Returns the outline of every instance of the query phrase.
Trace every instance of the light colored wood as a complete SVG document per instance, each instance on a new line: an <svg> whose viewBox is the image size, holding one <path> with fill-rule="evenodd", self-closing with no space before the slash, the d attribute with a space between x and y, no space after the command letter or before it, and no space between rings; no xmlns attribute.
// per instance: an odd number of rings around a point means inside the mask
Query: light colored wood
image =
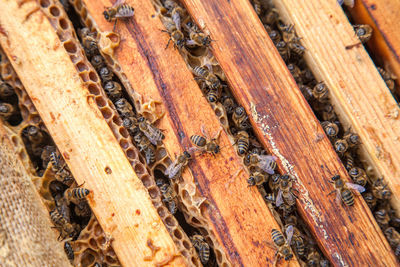
<svg viewBox="0 0 400 267"><path fill-rule="evenodd" d="M397 262L391 249L363 199L357 198L356 204L350 208L336 204L334 196L326 196L334 188L328 181L333 175L338 174L345 179L349 179L347 173L314 115L309 107L255 13L249 1L183 0L189 12L198 24L208 30L213 41L212 45L216 58L224 71L235 97L251 116L251 122L256 134L267 149L277 156L280 171L288 172L297 178L297 187L300 192L299 196L298 207L324 253L335 266L373 266L378 265L395 266ZM307 1L308 10L306 12L301 4L306 1L281 1L291 3L291 8L302 14L302 20L295 22L296 26L300 24L313 25L312 18L318 18L323 9L319 3L329 1ZM336 42L331 34L332 41L313 40L320 45L327 47L327 43ZM319 31L326 31L326 25L318 24ZM317 40L322 33L314 31L313 35ZM329 14L323 14L324 18L329 18ZM331 1L333 6L337 1Z"/></svg>
<svg viewBox="0 0 400 267"><path fill-rule="evenodd" d="M92 192L88 199L91 207L113 247L121 263L125 266L153 266L169 258L169 266L185 266L185 259L177 253L177 249L151 202L148 192L136 175L110 129L84 85L69 57L46 17L39 11L35 1L26 2L19 7L15 1L0 1L2 13L0 20L1 28L0 42L50 133L67 162L78 184L84 183ZM152 254L146 244L149 239L160 249L151 260L144 259Z"/></svg>
<svg viewBox="0 0 400 267"><path fill-rule="evenodd" d="M295 1L286 0L277 2L279 8L295 26L298 35L302 37L302 42L307 49L306 59L318 79L326 82L329 87L332 102L341 119L354 131L360 135L362 142L360 151L370 165L377 171L377 175L384 177L393 193L392 204L399 215L400 209L400 125L399 108L363 46L346 49L347 45L355 44L359 41L355 36L352 28L340 7L334 3L311 1L301 4Z"/></svg>
<svg viewBox="0 0 400 267"><path fill-rule="evenodd" d="M71 266L67 258L63 248L63 243L57 241L58 233L50 228L53 226L49 215L32 181L35 177L30 173L30 166L23 165L28 155L20 148L23 147L23 140L11 130L6 128L0 119L0 258L1 266L33 266L37 267L46 266Z"/></svg>
<svg viewBox="0 0 400 267"><path fill-rule="evenodd" d="M222 128L213 111L201 92L193 77L179 53L171 46L165 50L169 35L161 32L164 27L157 16L153 17L155 11L150 1L133 0L126 2L135 9L135 15L133 19L126 22L118 22L116 30L121 36L121 45L116 51L116 57L136 92L143 94L145 102L150 99L164 102L161 107L166 113L157 126L164 130L165 138L163 142L170 155L179 154L186 148L193 146L189 141L189 137L194 134L201 134L201 124L213 135ZM215 158L210 155L197 156L189 165L191 172L187 171L183 176L184 182L190 184L193 180L193 175L198 189L210 204L208 209L202 211L205 217L233 266L265 266L266 262L272 266L275 251L267 245L266 241L271 242L271 229L279 227L270 212L261 196L256 189L248 189L246 180L249 176L244 172L237 173L243 167L241 158L237 156L235 148L230 144L226 133L222 131L220 139L221 152ZM89 11L102 31L112 30L113 24L105 21L100 11L106 6L110 6L111 2L103 0L101 1L84 1ZM297 261L292 260L289 266L298 266Z"/></svg>
<svg viewBox="0 0 400 267"><path fill-rule="evenodd" d="M395 81L397 85L396 91L400 94L400 19L400 1L386 0L356 0L354 8L349 9L351 15L355 23L360 24L367 24L373 27L373 34L371 39L367 43L368 47L373 51L372 57L382 66L388 65L390 69L397 78Z"/></svg>

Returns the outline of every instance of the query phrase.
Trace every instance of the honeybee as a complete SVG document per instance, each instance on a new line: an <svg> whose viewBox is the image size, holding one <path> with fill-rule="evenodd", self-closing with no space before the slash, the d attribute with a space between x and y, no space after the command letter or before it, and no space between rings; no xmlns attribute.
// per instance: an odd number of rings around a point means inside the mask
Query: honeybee
<svg viewBox="0 0 400 267"><path fill-rule="evenodd" d="M292 215L287 219L287 223L285 225L285 231L289 226L293 227L293 235L291 244L294 248L294 250L297 254L297 255L302 257L305 256L306 249L304 240L301 233L297 227L296 228L297 218L293 215Z"/></svg>
<svg viewBox="0 0 400 267"><path fill-rule="evenodd" d="M276 162L277 158L275 156L269 155L268 155L248 154L245 162L249 167L253 166L271 175L275 174L274 173L274 169L276 168Z"/></svg>
<svg viewBox="0 0 400 267"><path fill-rule="evenodd" d="M46 145L43 149L40 157L42 161L42 165L45 170L47 166L50 161L51 152L52 153L56 151L56 150L55 146L50 145Z"/></svg>
<svg viewBox="0 0 400 267"><path fill-rule="evenodd" d="M311 266L314 267L320 266L321 258L321 256L314 248L308 253L307 258L307 266Z"/></svg>
<svg viewBox="0 0 400 267"><path fill-rule="evenodd" d="M236 128L240 129L241 130L245 130L251 127L249 123L247 113L246 115L245 109L241 106L237 106L239 107L236 107L232 115L232 120Z"/></svg>
<svg viewBox="0 0 400 267"><path fill-rule="evenodd" d="M289 70L293 77L297 84L302 83L302 74L300 68L296 65L292 63L291 63L287 65L288 70Z"/></svg>
<svg viewBox="0 0 400 267"><path fill-rule="evenodd" d="M262 12L262 6L260 0L253 0L253 6L255 11L258 16L260 16Z"/></svg>
<svg viewBox="0 0 400 267"><path fill-rule="evenodd" d="M336 192L337 194L336 200L339 205L341 199L347 206L353 206L354 204L354 196L351 190L353 190L357 191L361 193L365 191L364 187L357 184L355 184L347 182L346 183L341 179L339 175L334 175L329 182L334 184L335 186L335 190L334 190L327 195L329 195Z"/></svg>
<svg viewBox="0 0 400 267"><path fill-rule="evenodd" d="M314 98L312 89L310 87L303 84L300 84L299 88L305 98L307 102L312 101Z"/></svg>
<svg viewBox="0 0 400 267"><path fill-rule="evenodd" d="M196 234L192 236L191 235L190 239L193 245L196 249L198 252L200 259L203 264L205 264L208 262L210 255L210 249L208 243L206 242L205 241L204 237L198 234Z"/></svg>
<svg viewBox="0 0 400 267"><path fill-rule="evenodd" d="M167 0L164 4L169 11L167 12L171 14L171 17L176 26L177 30L181 30L181 18L183 18L186 14L185 10L176 3L177 2Z"/></svg>
<svg viewBox="0 0 400 267"><path fill-rule="evenodd" d="M54 210L50 211L50 215L51 219L55 226L60 232L60 234L59 239L61 236L63 240L64 239L68 236L73 238L77 235L79 230L77 230L79 226L78 225L74 225L68 222L66 218L64 218L58 211L56 207Z"/></svg>
<svg viewBox="0 0 400 267"><path fill-rule="evenodd" d="M98 51L97 40L96 36L97 37L95 32L91 32L89 28L85 27L84 28L78 29L78 35L80 36L82 43L82 45L85 51L86 55L90 58L95 55Z"/></svg>
<svg viewBox="0 0 400 267"><path fill-rule="evenodd" d="M212 40L209 35L207 35L201 32L191 31L189 31L189 39L186 40L186 45L189 46L202 46L206 47L210 46Z"/></svg>
<svg viewBox="0 0 400 267"><path fill-rule="evenodd" d="M264 197L267 202L273 204L275 204L276 200L275 195L272 193L267 193Z"/></svg>
<svg viewBox="0 0 400 267"><path fill-rule="evenodd" d="M349 175L355 183L364 187L367 183L367 179L368 179L366 174L364 170L358 167L353 167L348 171Z"/></svg>
<svg viewBox="0 0 400 267"><path fill-rule="evenodd" d="M235 137L237 146L237 153L241 156L245 155L249 148L249 134L245 131L239 131L236 135Z"/></svg>
<svg viewBox="0 0 400 267"><path fill-rule="evenodd" d="M114 103L114 104L117 110L122 118L127 118L131 119L135 118L135 113L134 113L132 105L125 99L123 98L121 98Z"/></svg>
<svg viewBox="0 0 400 267"><path fill-rule="evenodd" d="M104 86L104 89L111 100L114 102L123 97L122 89L121 85L117 82L113 81L107 81Z"/></svg>
<svg viewBox="0 0 400 267"><path fill-rule="evenodd" d="M344 141L345 139L346 141L350 148L351 148L355 147L361 143L359 135L354 133L348 132L343 136Z"/></svg>
<svg viewBox="0 0 400 267"><path fill-rule="evenodd" d="M377 200L371 192L368 192L363 195L364 199L366 202L369 208L372 210L374 209L377 203Z"/></svg>
<svg viewBox="0 0 400 267"><path fill-rule="evenodd" d="M14 107L14 106L8 103L0 103L0 118L4 118L2 119L7 120L11 118L17 111Z"/></svg>
<svg viewBox="0 0 400 267"><path fill-rule="evenodd" d="M224 107L226 112L228 115L232 114L235 108L236 108L236 104L232 97L231 97L227 95L223 95L221 98L221 102Z"/></svg>
<svg viewBox="0 0 400 267"><path fill-rule="evenodd" d="M279 42L281 41L282 37L280 33L278 31L274 30L271 30L268 32L269 36L275 45Z"/></svg>
<svg viewBox="0 0 400 267"><path fill-rule="evenodd" d="M324 130L328 137L333 138L337 136L339 132L339 128L338 125L329 121L322 121L321 124Z"/></svg>
<svg viewBox="0 0 400 267"><path fill-rule="evenodd" d="M184 44L185 44L186 40L184 35L180 29L177 29L175 22L171 19L166 17L163 17L164 26L166 27L166 30L162 30L160 31L168 33L170 37L166 46L167 49L171 41L173 41L174 47L175 48L179 47L178 48L180 49L183 48Z"/></svg>
<svg viewBox="0 0 400 267"><path fill-rule="evenodd" d="M182 154L177 157L173 163L171 163L165 171L165 175L169 177L169 179L175 179L178 177L180 177L184 168L188 164L191 157L190 153L186 151L184 151L183 154Z"/></svg>
<svg viewBox="0 0 400 267"><path fill-rule="evenodd" d="M175 214L177 210L177 206L176 197L177 195L175 191L173 190L172 186L166 183L163 183L163 184L159 186L161 192L163 196L163 202L165 202L168 206L168 208L171 214Z"/></svg>
<svg viewBox="0 0 400 267"><path fill-rule="evenodd" d="M126 19L132 17L134 14L134 8L133 8L127 4L125 4L125 0L118 0L110 7L106 8L106 9L103 13L104 18L109 22L115 20L113 31L115 31L115 27L117 22L117 19Z"/></svg>
<svg viewBox="0 0 400 267"><path fill-rule="evenodd" d="M372 27L366 24L360 25L362 24L357 24L359 25L353 25L354 30L361 43L365 43L366 42L371 38L373 30Z"/></svg>
<svg viewBox="0 0 400 267"><path fill-rule="evenodd" d="M91 191L89 189L83 188L69 188L65 191L64 195L65 199L69 202L72 201L73 203L77 203L83 199L84 199L89 195Z"/></svg>
<svg viewBox="0 0 400 267"><path fill-rule="evenodd" d="M0 79L0 98L2 98L4 100L8 99L10 97L15 94L15 92L13 88L7 83Z"/></svg>
<svg viewBox="0 0 400 267"><path fill-rule="evenodd" d="M70 171L68 167L65 163L64 161L61 165L60 158L62 157L57 155L57 152L51 152L49 160L52 165L52 169L55 173L56 175L56 179L66 185L69 186L74 182L74 180Z"/></svg>
<svg viewBox="0 0 400 267"><path fill-rule="evenodd" d="M387 188L387 184L384 184L383 179L384 178L379 178L373 183L372 188L372 192L375 198L382 200L386 200L390 199L391 195L392 195L391 191Z"/></svg>
<svg viewBox="0 0 400 267"><path fill-rule="evenodd" d="M389 215L385 209L380 209L374 213L375 218L380 227L384 229L385 228L388 226L390 219Z"/></svg>
<svg viewBox="0 0 400 267"><path fill-rule="evenodd" d="M344 159L344 164L347 171L348 171L353 168L354 163L354 159L353 158L349 152L345 152L343 157Z"/></svg>
<svg viewBox="0 0 400 267"><path fill-rule="evenodd" d="M101 55L97 54L98 55L94 55L91 59L91 63L94 68L98 71L103 67L105 67L105 63L103 57Z"/></svg>
<svg viewBox="0 0 400 267"><path fill-rule="evenodd" d="M27 137L31 143L35 145L39 145L42 144L45 138L45 137L42 131L37 127L33 125L29 125L31 126L27 126L23 131L24 135L27 136Z"/></svg>
<svg viewBox="0 0 400 267"><path fill-rule="evenodd" d="M265 24L269 25L273 25L277 22L279 18L279 14L277 10L278 9L272 8L265 14L266 15L262 18L262 22Z"/></svg>
<svg viewBox="0 0 400 267"><path fill-rule="evenodd" d="M197 135L192 135L190 138L191 142L195 145L204 153L204 152L209 153L215 156L215 155L219 153L220 149L220 146L218 145L218 141L221 131L220 129L217 134L212 138L209 136L204 127L202 124L201 129L201 133L205 136Z"/></svg>
<svg viewBox="0 0 400 267"><path fill-rule="evenodd" d="M326 121L332 121L336 120L337 117L333 107L331 104L325 103L322 109L322 119Z"/></svg>
<svg viewBox="0 0 400 267"><path fill-rule="evenodd" d="M75 206L74 209L75 215L81 217L90 218L90 217L92 213L89 205L85 199L81 199Z"/></svg>
<svg viewBox="0 0 400 267"><path fill-rule="evenodd" d="M295 205L297 196L292 192L294 191L293 184L293 178L288 175L283 175L280 177L280 181L278 193L276 199L276 206L279 207L283 204L285 203L289 206L293 206Z"/></svg>
<svg viewBox="0 0 400 267"><path fill-rule="evenodd" d="M71 244L69 243L71 242L66 241L64 244L64 250L66 254L68 259L72 262L74 259L74 252Z"/></svg>
<svg viewBox="0 0 400 267"><path fill-rule="evenodd" d="M281 176L280 174L275 174L271 175L271 176L269 180L269 183L268 184L271 189L271 190L276 191L279 189L280 182Z"/></svg>
<svg viewBox="0 0 400 267"><path fill-rule="evenodd" d="M392 227L388 227L384 232L384 233L386 237L389 242L389 243L392 247L397 248L400 244L400 234ZM395 255L398 256L400 255Z"/></svg>
<svg viewBox="0 0 400 267"><path fill-rule="evenodd" d="M302 70L302 75L303 83L307 83L307 84L315 80L314 76L310 69L309 68L305 68L307 69Z"/></svg>
<svg viewBox="0 0 400 267"><path fill-rule="evenodd" d="M314 98L320 102L321 103L326 103L329 99L329 92L328 88L325 84L324 82L318 82L313 88L313 92Z"/></svg>
<svg viewBox="0 0 400 267"><path fill-rule="evenodd" d="M219 88L211 89L210 89L206 95L207 100L211 103L216 103L219 99L221 95L221 87L217 87Z"/></svg>
<svg viewBox="0 0 400 267"><path fill-rule="evenodd" d="M348 142L344 139L337 139L334 143L334 147L336 152L340 155L342 155L348 150L349 146Z"/></svg>
<svg viewBox="0 0 400 267"><path fill-rule="evenodd" d="M135 141L140 152L143 152L145 156L146 162L148 164L153 164L151 163L155 162L155 148L148 138L137 128L135 128L136 130L134 136L134 141Z"/></svg>
<svg viewBox="0 0 400 267"><path fill-rule="evenodd" d="M137 121L138 121L138 126L139 128L149 140L153 145L160 145L162 141L165 137L161 130L157 128L150 123L143 117L139 117Z"/></svg>
<svg viewBox="0 0 400 267"><path fill-rule="evenodd" d="M304 53L305 49L298 41L302 38L297 37L294 29L294 25L293 24L282 27L285 24L279 23L277 24L281 27L280 29L282 33L282 37L283 41L287 44L288 48L297 55L301 57Z"/></svg>
<svg viewBox="0 0 400 267"><path fill-rule="evenodd" d="M203 67L198 66L194 67L193 72L197 77L194 78L197 79L204 80L208 86L212 89L217 90L217 89L220 90L221 84L221 83L217 76L209 71L209 70Z"/></svg>
<svg viewBox="0 0 400 267"><path fill-rule="evenodd" d="M387 86L390 90L392 92L396 91L395 90L395 84L394 79L396 79L396 76L389 71L386 70L380 67L377 67L378 70L380 74L385 82ZM0 88L0 97L1 95L1 86Z"/></svg>
<svg viewBox="0 0 400 267"><path fill-rule="evenodd" d="M292 236L293 238L293 226L291 225L287 227L286 232L286 238L287 236L286 240L283 235L280 231L276 229L272 229L271 232L272 239L274 243L277 250L275 254L276 256L273 265L275 266L281 256L282 257L287 261L289 261L293 258L293 254L290 247Z"/></svg>
<svg viewBox="0 0 400 267"><path fill-rule="evenodd" d="M285 62L289 59L290 55L290 50L286 43L282 40L278 42L275 45L278 51L282 58Z"/></svg>
<svg viewBox="0 0 400 267"><path fill-rule="evenodd" d="M256 172L252 174L251 175L247 180L248 186L258 186L263 184L263 183L268 181L268 175L258 172Z"/></svg>
<svg viewBox="0 0 400 267"><path fill-rule="evenodd" d="M107 81L111 81L114 75L112 71L110 71L107 67L103 67L99 70L99 74L101 79L103 83L106 83Z"/></svg>

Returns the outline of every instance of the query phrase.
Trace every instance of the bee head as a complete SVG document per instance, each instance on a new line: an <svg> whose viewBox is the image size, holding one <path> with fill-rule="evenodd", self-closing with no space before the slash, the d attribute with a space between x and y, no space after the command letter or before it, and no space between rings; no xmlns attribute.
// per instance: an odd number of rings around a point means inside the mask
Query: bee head
<svg viewBox="0 0 400 267"><path fill-rule="evenodd" d="M235 110L235 114L239 116L241 116L244 112L244 108L242 107L237 107Z"/></svg>
<svg viewBox="0 0 400 267"><path fill-rule="evenodd" d="M220 149L220 146L218 145L216 145L214 151L212 151L216 154L219 153Z"/></svg>
<svg viewBox="0 0 400 267"><path fill-rule="evenodd" d="M188 151L184 151L184 153L183 153L186 158L190 159L191 157L190 153Z"/></svg>
<svg viewBox="0 0 400 267"><path fill-rule="evenodd" d="M340 180L340 175L336 175L331 178L332 181L336 181Z"/></svg>
<svg viewBox="0 0 400 267"><path fill-rule="evenodd" d="M104 17L107 21L111 21L111 18L108 11L106 9L103 13Z"/></svg>
<svg viewBox="0 0 400 267"><path fill-rule="evenodd" d="M247 181L248 185L250 186L254 186L255 184L255 178L252 176L250 176Z"/></svg>
<svg viewBox="0 0 400 267"><path fill-rule="evenodd" d="M210 103L213 103L217 101L217 99L215 95L213 94L209 94L208 93L207 98Z"/></svg>
<svg viewBox="0 0 400 267"><path fill-rule="evenodd" d="M144 122L145 118L144 120L144 117L140 117L139 119L138 117L138 122Z"/></svg>

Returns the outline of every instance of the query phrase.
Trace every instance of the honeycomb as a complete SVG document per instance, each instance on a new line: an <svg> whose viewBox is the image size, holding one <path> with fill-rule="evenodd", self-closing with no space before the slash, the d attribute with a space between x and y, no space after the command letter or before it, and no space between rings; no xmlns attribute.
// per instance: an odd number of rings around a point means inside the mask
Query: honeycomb
<svg viewBox="0 0 400 267"><path fill-rule="evenodd" d="M56 31L58 35L82 79L86 84L90 94L93 96L100 110L126 155L138 176L148 190L153 204L164 223L182 255L187 259L187 262L199 267L201 265L196 252L185 233L179 225L175 217L171 215L161 199L161 194L159 189L156 185L150 169L147 165L145 159L133 144L132 139L127 129L123 126L121 117L119 116L113 103L107 96L101 84L102 79L93 67L86 56L83 48L79 42L75 32L74 27L62 6L57 2L45 0L38 1L43 11ZM112 58L112 46L119 42L114 33L101 33L98 38L103 46L100 50L108 63L112 63L112 69L117 77L121 77L120 82L125 81L124 85L129 84L121 68ZM141 104L141 97L137 94L135 94L134 106L139 108L150 121L156 121L160 115L156 111L152 109L157 103L153 101ZM80 17L91 28L93 28L94 23L87 17L87 11L80 1L71 1L81 15ZM163 159L166 154L166 150L162 148L157 150L156 159Z"/></svg>

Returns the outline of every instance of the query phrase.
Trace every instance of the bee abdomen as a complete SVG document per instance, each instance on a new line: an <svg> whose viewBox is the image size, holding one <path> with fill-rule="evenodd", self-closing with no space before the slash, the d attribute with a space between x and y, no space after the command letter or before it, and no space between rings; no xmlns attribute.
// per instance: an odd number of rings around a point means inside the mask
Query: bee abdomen
<svg viewBox="0 0 400 267"><path fill-rule="evenodd" d="M118 9L117 13L118 13L123 16L132 16L134 12L134 9L130 6L128 4L124 4L118 7Z"/></svg>
<svg viewBox="0 0 400 267"><path fill-rule="evenodd" d="M199 135L192 135L190 138L191 142L197 146L202 147L204 147L206 144L207 143L205 138Z"/></svg>
<svg viewBox="0 0 400 267"><path fill-rule="evenodd" d="M65 242L64 245L64 250L69 260L72 260L70 261L74 260L74 252L72 247L70 243L69 242Z"/></svg>
<svg viewBox="0 0 400 267"><path fill-rule="evenodd" d="M78 199L82 199L86 197L88 194L89 196L90 191L89 189L83 188L75 188L73 189L72 189L71 193L70 193L73 198Z"/></svg>
<svg viewBox="0 0 400 267"><path fill-rule="evenodd" d="M202 77L203 77L207 76L208 72L205 68L198 66L196 66L193 70L195 74L196 75Z"/></svg>
<svg viewBox="0 0 400 267"><path fill-rule="evenodd" d="M239 155L243 155L247 152L249 147L249 143L247 139L239 139L238 142L238 146L237 150Z"/></svg>
<svg viewBox="0 0 400 267"><path fill-rule="evenodd" d="M152 148L148 148L145 150L145 154L146 162L147 164L151 164L151 163L155 162L155 152Z"/></svg>
<svg viewBox="0 0 400 267"><path fill-rule="evenodd" d="M54 210L50 211L50 215L51 219L55 225L64 225L62 224L66 223L66 219L60 214L56 208Z"/></svg>
<svg viewBox="0 0 400 267"><path fill-rule="evenodd" d="M354 205L354 197L351 191L349 190L344 190L343 192L342 190L341 196L343 201L347 206L351 206Z"/></svg>
<svg viewBox="0 0 400 267"><path fill-rule="evenodd" d="M208 262L210 255L210 249L207 243L206 243L202 244L202 245L199 250L199 254L201 262L204 264Z"/></svg>
<svg viewBox="0 0 400 267"><path fill-rule="evenodd" d="M285 240L282 234L279 230L275 229L272 229L271 232L273 242L278 246L282 246L285 242Z"/></svg>

